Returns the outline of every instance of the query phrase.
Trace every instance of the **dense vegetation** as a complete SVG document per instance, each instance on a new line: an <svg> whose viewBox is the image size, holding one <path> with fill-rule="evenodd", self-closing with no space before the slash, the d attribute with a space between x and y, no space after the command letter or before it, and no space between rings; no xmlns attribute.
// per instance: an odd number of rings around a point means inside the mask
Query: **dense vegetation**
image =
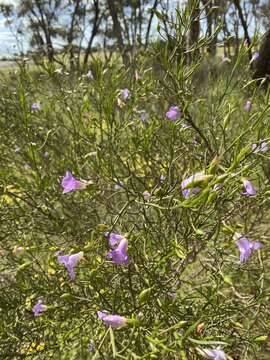
<svg viewBox="0 0 270 360"><path fill-rule="evenodd" d="M29 69L23 64L12 72L1 74L0 121L0 217L1 221L0 294L0 359L173 359L269 359L269 345L269 217L270 177L268 143L269 139L269 90L251 81L247 46L243 44L233 61L214 59L207 53L188 62L184 51L186 38L175 23L176 42L152 44L148 51L140 53L128 67L117 58L105 64L100 59L92 60L89 72L70 72L50 62L41 69ZM199 45L205 48L207 40Z"/></svg>

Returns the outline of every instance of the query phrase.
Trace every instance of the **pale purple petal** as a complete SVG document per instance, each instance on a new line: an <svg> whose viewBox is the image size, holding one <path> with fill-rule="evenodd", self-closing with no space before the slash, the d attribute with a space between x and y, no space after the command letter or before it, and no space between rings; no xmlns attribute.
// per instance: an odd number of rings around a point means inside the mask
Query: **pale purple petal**
<svg viewBox="0 0 270 360"><path fill-rule="evenodd" d="M213 188L215 191L219 191L222 187L222 184L215 184Z"/></svg>
<svg viewBox="0 0 270 360"><path fill-rule="evenodd" d="M58 260L60 264L63 264L66 268L68 272L70 278L73 280L75 279L75 275L74 268L77 264L83 257L83 252L81 252L71 255L66 255L58 256Z"/></svg>
<svg viewBox="0 0 270 360"><path fill-rule="evenodd" d="M193 182L197 180L199 173L194 175L193 175L189 177L188 178L183 180L181 184L182 192L183 196L186 198L187 198L192 194L196 194L201 191L200 187L197 186L193 188L185 188Z"/></svg>
<svg viewBox="0 0 270 360"><path fill-rule="evenodd" d="M181 113L178 106L171 106L167 112L166 113L166 117L171 120L174 121L175 121L181 117Z"/></svg>
<svg viewBox="0 0 270 360"><path fill-rule="evenodd" d="M130 92L129 89L125 88L126 89L121 90L121 95L123 100L127 100L130 96Z"/></svg>
<svg viewBox="0 0 270 360"><path fill-rule="evenodd" d="M109 252L107 255L108 258L112 259L113 262L118 265L123 264L128 264L129 260L127 253L128 242L126 238L123 238L120 242L117 248Z"/></svg>
<svg viewBox="0 0 270 360"><path fill-rule="evenodd" d="M255 143L251 145L252 151L256 152L257 147L257 143L256 145Z"/></svg>
<svg viewBox="0 0 270 360"><path fill-rule="evenodd" d="M90 340L88 344L88 347L87 348L88 352L93 352L95 348L95 345L93 340Z"/></svg>
<svg viewBox="0 0 270 360"><path fill-rule="evenodd" d="M262 246L263 245L259 242L252 242L251 245L251 249L254 250L259 250Z"/></svg>
<svg viewBox="0 0 270 360"><path fill-rule="evenodd" d="M237 242L237 245L239 249L240 253L240 262L244 262L250 257L251 253L250 241L246 238L245 237L241 237Z"/></svg>
<svg viewBox="0 0 270 360"><path fill-rule="evenodd" d="M238 247L240 252L240 262L244 262L248 260L248 259L251 255L252 251L254 251L259 250L262 246L263 245L259 242L253 242L249 241L246 237L243 236L238 239L237 244Z"/></svg>
<svg viewBox="0 0 270 360"><path fill-rule="evenodd" d="M260 145L260 152L264 152L263 153L268 151L268 144L266 142L262 142Z"/></svg>
<svg viewBox="0 0 270 360"><path fill-rule="evenodd" d="M267 143L263 141L263 143L262 141L259 145L255 144L252 144L252 151L255 153L261 153L259 152L263 153L268 151L268 145Z"/></svg>
<svg viewBox="0 0 270 360"><path fill-rule="evenodd" d="M226 360L226 356L224 351L220 349L203 349L203 351L208 357L208 359L215 360Z"/></svg>
<svg viewBox="0 0 270 360"><path fill-rule="evenodd" d="M247 196L252 196L256 195L256 190L251 182L251 181L245 179L244 181L243 179L243 184L245 188L246 192L244 193L243 194Z"/></svg>
<svg viewBox="0 0 270 360"><path fill-rule="evenodd" d="M160 182L162 183L166 180L166 176L162 174L160 176Z"/></svg>
<svg viewBox="0 0 270 360"><path fill-rule="evenodd" d="M69 264L71 267L75 267L79 261L83 258L83 252L80 252L69 256Z"/></svg>
<svg viewBox="0 0 270 360"><path fill-rule="evenodd" d="M259 56L259 52L254 52L252 55L252 57L250 63L252 63L257 60L258 60Z"/></svg>
<svg viewBox="0 0 270 360"><path fill-rule="evenodd" d="M97 311L97 314L100 319L102 319L107 316L107 314L101 311Z"/></svg>
<svg viewBox="0 0 270 360"><path fill-rule="evenodd" d="M38 300L37 304L34 305L32 310L34 314L34 316L40 316L42 312L43 312L47 310L47 306L43 304L42 300Z"/></svg>
<svg viewBox="0 0 270 360"><path fill-rule="evenodd" d="M76 190L85 189L87 185L86 182L83 182L78 180L74 177L70 171L67 171L63 179L62 180L61 184L63 188L63 194Z"/></svg>
<svg viewBox="0 0 270 360"><path fill-rule="evenodd" d="M116 183L114 187L116 191L117 190L123 189L124 185L125 184L121 181L120 181Z"/></svg>
<svg viewBox="0 0 270 360"><path fill-rule="evenodd" d="M89 70L86 75L89 80L93 80L93 74L91 70Z"/></svg>
<svg viewBox="0 0 270 360"><path fill-rule="evenodd" d="M108 233L104 235L107 236L109 240L110 246L113 247L114 247L120 243L120 241L125 237L119 234L113 233Z"/></svg>
<svg viewBox="0 0 270 360"><path fill-rule="evenodd" d="M140 116L140 120L143 122L147 122L148 118L149 118L149 114L145 112L142 112Z"/></svg>
<svg viewBox="0 0 270 360"><path fill-rule="evenodd" d="M251 100L250 102L249 100L245 102L247 103L244 104L244 110L249 111L251 110L252 106Z"/></svg>
<svg viewBox="0 0 270 360"><path fill-rule="evenodd" d="M58 256L58 261L59 263L65 265L63 266L67 266L69 259L69 255L61 255L63 256Z"/></svg>
<svg viewBox="0 0 270 360"><path fill-rule="evenodd" d="M98 310L97 314L100 319L108 326L115 327L121 327L126 325L126 318L122 316L118 315L108 315L103 312L99 311Z"/></svg>
<svg viewBox="0 0 270 360"><path fill-rule="evenodd" d="M34 102L31 106L31 109L34 110L40 110L41 108L41 106L39 102L35 103Z"/></svg>
<svg viewBox="0 0 270 360"><path fill-rule="evenodd" d="M144 191L143 194L143 196L145 200L149 200L151 197L151 193L147 191Z"/></svg>

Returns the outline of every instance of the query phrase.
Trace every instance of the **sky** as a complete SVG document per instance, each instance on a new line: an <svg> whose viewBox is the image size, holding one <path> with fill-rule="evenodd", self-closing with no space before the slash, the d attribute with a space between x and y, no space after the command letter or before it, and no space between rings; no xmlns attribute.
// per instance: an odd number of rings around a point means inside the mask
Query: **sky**
<svg viewBox="0 0 270 360"><path fill-rule="evenodd" d="M15 37L10 28L11 27L6 24L6 21L2 15L0 13L0 57L12 57L17 51L18 53L18 45ZM21 45L24 51L26 51L28 47L27 46L27 34L25 34L25 36L21 38ZM170 6L171 4L173 9L176 5L176 4L180 5L180 4L185 2L185 0L170 0ZM18 4L19 0L0 0L2 4L3 3L15 5ZM252 21L248 24L251 25Z"/></svg>
<svg viewBox="0 0 270 360"><path fill-rule="evenodd" d="M0 55L2 56L6 56L15 52L16 50L16 42L15 37L11 32L9 29L9 27L5 24L6 20L0 15Z"/></svg>
<svg viewBox="0 0 270 360"><path fill-rule="evenodd" d="M14 54L19 52L18 49L18 43L16 39L15 34L11 32L10 26L7 25L3 15L0 14L0 57L12 57ZM27 45L27 34L24 35L26 36L20 38L21 42L20 46L21 45L24 51L27 51L28 46ZM15 6L19 3L19 0L1 0L0 2L6 4L11 4ZM177 4L183 3L186 0L170 0L172 6L173 8Z"/></svg>

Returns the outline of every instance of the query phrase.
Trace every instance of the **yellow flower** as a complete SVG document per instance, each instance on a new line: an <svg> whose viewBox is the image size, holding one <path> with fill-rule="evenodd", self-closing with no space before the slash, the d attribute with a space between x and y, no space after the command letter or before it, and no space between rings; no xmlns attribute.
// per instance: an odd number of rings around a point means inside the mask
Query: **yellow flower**
<svg viewBox="0 0 270 360"><path fill-rule="evenodd" d="M47 271L47 272L49 276L53 276L55 273L56 272L53 268L49 267Z"/></svg>
<svg viewBox="0 0 270 360"><path fill-rule="evenodd" d="M39 351L43 351L45 347L45 343L41 342L43 343L39 343L41 344L37 345L36 350Z"/></svg>
<svg viewBox="0 0 270 360"><path fill-rule="evenodd" d="M7 185L9 186L6 186L4 193L2 197L2 198L5 203L9 205L13 203L14 199L10 194L9 196L9 193L20 194L20 190L16 188L12 185ZM18 198L17 200L19 200Z"/></svg>

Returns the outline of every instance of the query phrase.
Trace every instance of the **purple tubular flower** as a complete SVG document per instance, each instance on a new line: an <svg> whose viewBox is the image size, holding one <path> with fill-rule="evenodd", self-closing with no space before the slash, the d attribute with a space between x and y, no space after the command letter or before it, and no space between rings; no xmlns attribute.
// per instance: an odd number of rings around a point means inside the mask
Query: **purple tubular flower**
<svg viewBox="0 0 270 360"><path fill-rule="evenodd" d="M204 354L209 358L207 359L216 360L226 360L226 356L223 350L219 349L203 349Z"/></svg>
<svg viewBox="0 0 270 360"><path fill-rule="evenodd" d="M93 352L95 347L94 341L92 340L90 340L88 344L87 350L89 351L87 352Z"/></svg>
<svg viewBox="0 0 270 360"><path fill-rule="evenodd" d="M75 275L74 268L77 264L83 257L83 252L80 252L72 255L68 255L58 256L58 260L60 264L63 264L66 268L69 274L71 280L73 280L75 279Z"/></svg>
<svg viewBox="0 0 270 360"><path fill-rule="evenodd" d="M252 55L252 57L250 63L252 63L258 60L259 56L259 52L254 52Z"/></svg>
<svg viewBox="0 0 270 360"><path fill-rule="evenodd" d="M41 108L41 106L39 102L35 103L34 102L31 106L31 109L34 110L40 110Z"/></svg>
<svg viewBox="0 0 270 360"><path fill-rule="evenodd" d="M151 193L147 191L144 191L142 195L143 195L145 201L146 199L146 201L149 200L151 197Z"/></svg>
<svg viewBox="0 0 270 360"><path fill-rule="evenodd" d="M89 70L86 75L86 76L89 80L93 80L93 74L91 70Z"/></svg>
<svg viewBox="0 0 270 360"><path fill-rule="evenodd" d="M183 197L188 198L191 194L195 195L196 194L200 191L200 187L188 188L187 187L191 184L197 180L199 180L199 175L203 175L200 173L193 175L182 181L181 185Z"/></svg>
<svg viewBox="0 0 270 360"><path fill-rule="evenodd" d="M121 96L123 100L127 100L130 96L130 92L129 89L125 88L126 89L121 90Z"/></svg>
<svg viewBox="0 0 270 360"><path fill-rule="evenodd" d="M244 179L243 182L243 184L245 188L246 192L242 194L248 196L252 196L256 195L256 190L253 185L249 180Z"/></svg>
<svg viewBox="0 0 270 360"><path fill-rule="evenodd" d="M218 191L222 188L222 184L215 184L213 188L214 191Z"/></svg>
<svg viewBox="0 0 270 360"><path fill-rule="evenodd" d="M166 180L166 176L162 174L160 176L160 182L162 183Z"/></svg>
<svg viewBox="0 0 270 360"><path fill-rule="evenodd" d="M105 235L109 240L109 242L110 246L114 248L115 246L119 244L122 239L124 239L124 236L120 235L121 234L112 233L112 232L110 233L106 232Z"/></svg>
<svg viewBox="0 0 270 360"><path fill-rule="evenodd" d="M259 242L253 242L249 241L246 237L242 236L238 238L237 245L240 252L240 262L244 262L248 260L248 259L251 255L252 251L254 251L260 249L262 246L263 245Z"/></svg>
<svg viewBox="0 0 270 360"><path fill-rule="evenodd" d="M127 253L128 242L126 238L123 238L120 242L116 249L113 250L108 253L107 256L109 258L117 265L126 264L128 264L129 260Z"/></svg>
<svg viewBox="0 0 270 360"><path fill-rule="evenodd" d="M42 300L38 300L38 302L34 305L32 310L33 312L35 317L40 316L42 312L46 311L47 310L47 306L42 303Z"/></svg>
<svg viewBox="0 0 270 360"><path fill-rule="evenodd" d="M244 104L244 110L249 111L251 110L252 106L251 100L250 102L249 100L245 102L247 103Z"/></svg>
<svg viewBox="0 0 270 360"><path fill-rule="evenodd" d="M119 190L123 188L124 187L124 183L121 181L120 181L116 183L114 187L116 189L114 190Z"/></svg>
<svg viewBox="0 0 270 360"><path fill-rule="evenodd" d="M259 152L263 153L268 151L268 147L267 143L263 141L264 142L262 142L258 145L256 144L252 144L252 151L255 153L261 153Z"/></svg>
<svg viewBox="0 0 270 360"><path fill-rule="evenodd" d="M70 171L67 171L63 179L62 180L61 184L64 190L63 189L63 194L76 190L83 189L85 189L87 185L86 182L83 182L76 179L75 178Z"/></svg>
<svg viewBox="0 0 270 360"><path fill-rule="evenodd" d="M167 112L166 113L166 117L171 120L174 121L176 121L179 117L180 119L181 113L179 109L178 106L171 106Z"/></svg>
<svg viewBox="0 0 270 360"><path fill-rule="evenodd" d="M125 326L126 324L126 320L128 320L124 317L119 315L109 315L101 311L98 311L97 314L100 319L108 326L115 327L115 328Z"/></svg>
<svg viewBox="0 0 270 360"><path fill-rule="evenodd" d="M146 123L149 117L149 114L145 112L142 112L140 116L140 120L145 123L145 121Z"/></svg>

